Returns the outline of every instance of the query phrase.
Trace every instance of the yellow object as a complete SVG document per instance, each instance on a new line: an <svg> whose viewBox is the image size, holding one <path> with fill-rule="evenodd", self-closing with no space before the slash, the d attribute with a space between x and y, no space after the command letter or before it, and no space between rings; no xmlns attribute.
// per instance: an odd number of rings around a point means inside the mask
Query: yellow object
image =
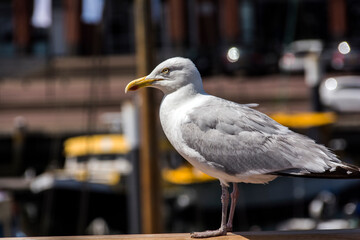
<svg viewBox="0 0 360 240"><path fill-rule="evenodd" d="M162 172L163 178L167 181L171 183L178 184L190 184L204 182L216 180L216 179L194 168L190 166L183 166L173 170L168 169L164 169Z"/></svg>
<svg viewBox="0 0 360 240"><path fill-rule="evenodd" d="M279 123L286 126L294 128L303 128L316 127L334 123L336 120L336 116L334 113L330 112L319 113L317 112L310 112L308 113L301 113L291 114L279 113L271 115L271 119L272 118Z"/></svg>
<svg viewBox="0 0 360 240"><path fill-rule="evenodd" d="M117 134L107 134L103 135L96 135L82 136L70 138L64 142L65 148L65 155L68 157L72 157L88 155L93 154L127 154L130 150L130 146L123 135Z"/></svg>
<svg viewBox="0 0 360 240"><path fill-rule="evenodd" d="M83 169L78 169L80 170L76 171L74 176L77 181L86 181L88 177L89 174L87 170Z"/></svg>
<svg viewBox="0 0 360 240"><path fill-rule="evenodd" d="M116 172L111 172L108 181L109 186L110 185L115 185L119 183L121 179L121 177L120 173Z"/></svg>

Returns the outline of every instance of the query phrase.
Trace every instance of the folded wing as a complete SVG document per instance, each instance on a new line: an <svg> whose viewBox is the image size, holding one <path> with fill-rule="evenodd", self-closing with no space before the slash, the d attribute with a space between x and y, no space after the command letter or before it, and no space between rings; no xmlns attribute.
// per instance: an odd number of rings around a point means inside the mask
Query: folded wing
<svg viewBox="0 0 360 240"><path fill-rule="evenodd" d="M317 144L312 140L302 135L295 133L271 119L266 115L252 109L245 105L237 104L221 99L214 97L212 100L201 106L194 109L188 116L188 121L182 124L181 129L183 139L187 146L195 150L208 162L213 166L231 175L265 174L307 176L315 175L320 176L325 173L336 173L339 169L344 169L340 175L348 175L352 172L358 171L358 167L342 164L340 160L324 146Z"/></svg>

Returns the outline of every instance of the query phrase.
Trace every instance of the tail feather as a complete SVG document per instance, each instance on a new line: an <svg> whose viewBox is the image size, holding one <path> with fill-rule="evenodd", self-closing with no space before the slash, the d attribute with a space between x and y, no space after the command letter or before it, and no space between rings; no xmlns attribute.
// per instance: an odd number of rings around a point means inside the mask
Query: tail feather
<svg viewBox="0 0 360 240"><path fill-rule="evenodd" d="M268 173L272 175L287 176L299 177L314 178L322 178L343 179L360 179L360 168L354 165L342 162L338 165L337 165L335 169L327 170L324 172L319 173L315 172L304 171L303 169L288 169L283 171L279 171L270 173Z"/></svg>

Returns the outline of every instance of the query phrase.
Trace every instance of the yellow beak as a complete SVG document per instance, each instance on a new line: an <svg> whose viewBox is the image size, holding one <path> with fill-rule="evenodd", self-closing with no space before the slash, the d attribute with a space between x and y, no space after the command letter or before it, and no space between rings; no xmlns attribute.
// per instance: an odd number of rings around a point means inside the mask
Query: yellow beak
<svg viewBox="0 0 360 240"><path fill-rule="evenodd" d="M134 91L140 88L145 87L150 85L155 81L162 80L160 79L146 79L146 75L145 77L139 78L132 81L127 85L125 89L125 93L127 93L129 91Z"/></svg>

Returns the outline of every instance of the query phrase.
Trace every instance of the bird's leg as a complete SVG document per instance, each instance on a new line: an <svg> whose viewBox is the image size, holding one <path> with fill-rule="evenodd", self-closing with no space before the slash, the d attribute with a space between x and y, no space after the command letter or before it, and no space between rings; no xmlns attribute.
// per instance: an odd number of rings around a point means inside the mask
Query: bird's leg
<svg viewBox="0 0 360 240"><path fill-rule="evenodd" d="M191 237L194 238L203 238L219 236L226 235L227 231L226 223L227 217L227 211L228 207L229 197L228 187L222 183L221 182L222 193L221 197L222 207L222 216L221 225L219 229L215 230L201 232L197 232L191 233Z"/></svg>
<svg viewBox="0 0 360 240"><path fill-rule="evenodd" d="M232 232L233 224L234 211L235 211L237 201L239 194L238 186L237 183L234 182L233 185L233 190L231 194L231 203L229 217L228 221L226 226L227 232Z"/></svg>

